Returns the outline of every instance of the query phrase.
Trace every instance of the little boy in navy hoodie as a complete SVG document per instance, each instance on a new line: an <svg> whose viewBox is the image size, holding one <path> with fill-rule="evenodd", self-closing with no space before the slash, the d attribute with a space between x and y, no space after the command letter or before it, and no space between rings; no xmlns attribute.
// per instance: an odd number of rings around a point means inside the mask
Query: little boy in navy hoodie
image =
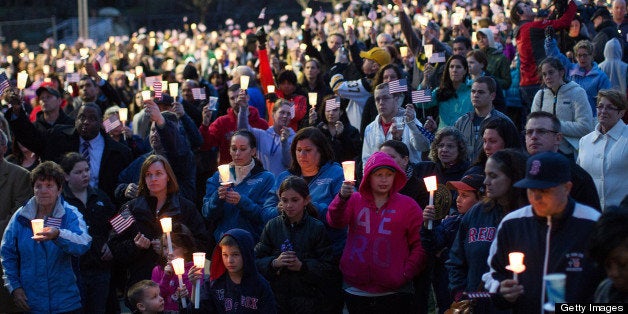
<svg viewBox="0 0 628 314"><path fill-rule="evenodd" d="M200 313L276 313L277 311L274 295L269 284L257 270L254 261L254 243L252 235L247 231L240 229L231 229L225 233L217 245L212 255L210 271L210 280L203 284L200 296ZM192 267L189 271L190 280L193 281L200 277L198 268Z"/></svg>

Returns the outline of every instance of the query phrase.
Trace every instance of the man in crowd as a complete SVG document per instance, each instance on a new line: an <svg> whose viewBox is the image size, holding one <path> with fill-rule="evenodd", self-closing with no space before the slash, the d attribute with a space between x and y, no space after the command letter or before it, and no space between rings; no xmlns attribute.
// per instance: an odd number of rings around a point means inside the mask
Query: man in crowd
<svg viewBox="0 0 628 314"><path fill-rule="evenodd" d="M472 161L476 160L481 151L483 144L483 139L480 133L483 127L490 121L499 118L512 122L507 116L498 110L494 109L493 102L496 92L496 83L494 79L490 77L484 76L476 79L471 88L471 101L475 111L468 112L457 120L454 127L458 129L463 135L467 144L468 160Z"/></svg>
<svg viewBox="0 0 628 314"><path fill-rule="evenodd" d="M526 177L514 184L515 187L527 189L527 194L530 204L505 216L497 229L497 235L491 246L488 259L490 271L483 276L487 289L493 293L497 293L493 299L495 306L502 308L512 308L513 313L543 313L543 307L548 300L543 277L548 274L559 273L566 274L565 302L591 302L596 288L603 277L602 267L586 254L590 235L601 214L594 209L576 202L568 196L572 187L569 160L558 152L544 152L529 157L526 167ZM511 271L507 270L510 252L523 252L525 269L515 280Z"/></svg>
<svg viewBox="0 0 628 314"><path fill-rule="evenodd" d="M546 152L557 152L563 136L561 132L560 122L556 116L550 113L542 111L537 111L528 115L527 122L525 128L525 142L527 152L531 155ZM578 202L601 211L601 206L599 197L592 177L582 168L575 161L571 160L570 165L571 178L572 186L570 196Z"/></svg>

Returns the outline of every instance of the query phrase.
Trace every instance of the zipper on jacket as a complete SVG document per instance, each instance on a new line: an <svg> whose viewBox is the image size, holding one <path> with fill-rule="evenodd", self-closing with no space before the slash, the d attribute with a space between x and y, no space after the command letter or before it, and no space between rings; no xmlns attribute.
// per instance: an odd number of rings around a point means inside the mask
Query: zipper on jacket
<svg viewBox="0 0 628 314"><path fill-rule="evenodd" d="M549 259L550 245L550 239L551 231L552 227L551 216L547 216L547 227L545 243L544 264L543 269L541 301L540 303L541 309L540 313L544 313L545 298L546 292L546 287L545 276L547 275Z"/></svg>

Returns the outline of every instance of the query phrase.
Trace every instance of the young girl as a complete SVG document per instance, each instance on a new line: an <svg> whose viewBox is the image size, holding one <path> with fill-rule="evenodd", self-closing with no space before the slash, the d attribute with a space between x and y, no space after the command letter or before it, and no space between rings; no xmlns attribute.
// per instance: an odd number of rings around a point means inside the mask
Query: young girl
<svg viewBox="0 0 628 314"><path fill-rule="evenodd" d="M321 221L315 218L318 212L311 202L308 185L304 179L294 176L289 176L281 184L278 190L280 201L281 215L269 221L265 227L260 240L255 248L256 264L259 270L270 283L277 301L279 313L319 313L323 311L324 302L320 302L323 297L325 288L322 284L327 281L327 275L332 265L332 258L331 244L324 225Z"/></svg>
<svg viewBox="0 0 628 314"><path fill-rule="evenodd" d="M335 228L344 228L348 226L348 236L340 264L345 284L345 299L349 313L412 313L412 298L413 288L411 280L424 266L425 256L420 240L419 229L422 222L421 209L413 199L399 193L407 180L405 173L387 153L377 151L365 162L364 175L358 192L354 193L354 188L352 182L344 182L339 193L330 204L327 214L329 225Z"/></svg>
<svg viewBox="0 0 628 314"><path fill-rule="evenodd" d="M445 266L445 262L449 257L449 252L457 233L463 215L481 199L484 189L483 187L484 175L472 174L464 176L460 181L449 181L446 184L449 189L457 191L456 203L457 209L457 213L446 217L437 225L431 230L426 228L427 221L434 219L435 211L434 205L427 205L423 211L424 225L421 231L421 238L423 246L427 253L435 258L435 262L433 268L433 275L432 284L440 313L443 314L453 301L448 288L449 281L447 272Z"/></svg>
<svg viewBox="0 0 628 314"><path fill-rule="evenodd" d="M163 256L166 262L165 265L158 265L153 268L151 280L159 284L160 294L164 301L164 311L179 311L179 300L182 298L187 298L189 303L189 292L193 287L187 275L189 269L193 266L192 255L195 246L193 238L187 234L183 233L172 233L171 235L173 254L168 254L168 246L164 235L162 242ZM183 275L183 280L185 287L179 287L178 276L174 273L174 269L172 265L172 260L176 258L182 258L186 261L185 266L185 271Z"/></svg>

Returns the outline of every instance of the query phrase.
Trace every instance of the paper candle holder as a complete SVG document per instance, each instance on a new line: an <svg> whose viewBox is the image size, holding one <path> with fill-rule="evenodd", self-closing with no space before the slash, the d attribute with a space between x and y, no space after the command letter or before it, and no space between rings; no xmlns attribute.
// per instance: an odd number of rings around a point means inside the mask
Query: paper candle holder
<svg viewBox="0 0 628 314"><path fill-rule="evenodd" d="M436 191L437 189L437 181L436 176L429 176L431 177L426 177L423 179L426 186L426 189L429 191Z"/></svg>
<svg viewBox="0 0 628 314"><path fill-rule="evenodd" d="M318 94L315 92L309 92L308 95L308 99L309 105L313 107L315 106L317 102L317 98Z"/></svg>
<svg viewBox="0 0 628 314"><path fill-rule="evenodd" d="M240 86L242 90L247 90L249 85L250 77L248 76L242 75L240 78Z"/></svg>
<svg viewBox="0 0 628 314"><path fill-rule="evenodd" d="M26 71L22 71L17 74L17 88L21 90L25 89L28 78L28 74Z"/></svg>
<svg viewBox="0 0 628 314"><path fill-rule="evenodd" d="M128 108L120 108L118 112L119 117L120 121L124 122L128 121Z"/></svg>
<svg viewBox="0 0 628 314"><path fill-rule="evenodd" d="M267 93L275 93L275 86L273 85L268 85L267 88Z"/></svg>
<svg viewBox="0 0 628 314"><path fill-rule="evenodd" d="M218 166L218 168L220 179L222 185L228 185L232 183L230 170L230 166L227 164L223 165Z"/></svg>
<svg viewBox="0 0 628 314"><path fill-rule="evenodd" d="M355 161L343 161L342 164L345 181L349 181L351 182L355 181Z"/></svg>
<svg viewBox="0 0 628 314"><path fill-rule="evenodd" d="M168 233L172 232L172 218L170 217L165 217L160 219L161 227L162 225L162 230L164 233Z"/></svg>
<svg viewBox="0 0 628 314"><path fill-rule="evenodd" d="M31 224L33 231L33 238L36 238L41 236L37 236L37 233L39 233L43 230L44 224L44 220L42 219L33 219L32 221L31 219Z"/></svg>
<svg viewBox="0 0 628 314"><path fill-rule="evenodd" d="M171 97L176 98L178 95L178 90L179 88L178 83L174 82L176 83L169 83L168 85L170 96L173 96Z"/></svg>
<svg viewBox="0 0 628 314"><path fill-rule="evenodd" d="M149 90L145 90L141 92L142 96L142 98L144 101L152 99L151 98L151 91Z"/></svg>
<svg viewBox="0 0 628 314"><path fill-rule="evenodd" d="M204 268L205 262L205 258L206 254L203 252L195 252L197 253L193 253L193 258L194 266L198 268Z"/></svg>

